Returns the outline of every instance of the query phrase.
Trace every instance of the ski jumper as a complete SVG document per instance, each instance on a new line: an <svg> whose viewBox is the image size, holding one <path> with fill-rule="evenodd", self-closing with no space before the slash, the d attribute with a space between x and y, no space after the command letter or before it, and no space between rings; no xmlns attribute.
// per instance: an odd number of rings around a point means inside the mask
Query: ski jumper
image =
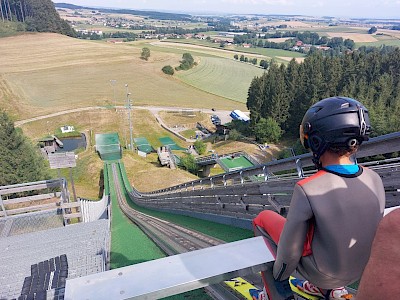
<svg viewBox="0 0 400 300"><path fill-rule="evenodd" d="M271 238L272 250L277 244L276 258L273 269L274 278L279 281L285 280L296 270L309 281L320 288L329 289L347 285L359 279L369 258L372 242L379 222L382 218L385 205L385 193L381 178L373 170L356 166L359 170L353 174L345 174L326 169L321 170L312 176L299 181L295 186L287 219L271 211L262 211L253 221L254 227L265 231Z"/></svg>

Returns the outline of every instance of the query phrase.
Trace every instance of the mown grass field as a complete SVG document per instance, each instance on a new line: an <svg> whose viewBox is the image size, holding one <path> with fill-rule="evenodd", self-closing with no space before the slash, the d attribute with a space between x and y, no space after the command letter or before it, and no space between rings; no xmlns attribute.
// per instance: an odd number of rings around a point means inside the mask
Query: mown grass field
<svg viewBox="0 0 400 300"><path fill-rule="evenodd" d="M45 34L28 34L21 36L4 38L0 40L0 52L2 56L0 63L0 85L2 92L0 96L0 106L5 108L18 119L22 119L71 108L114 104L114 87L115 89L115 102L119 105L123 105L126 99L126 93L125 84L128 84L135 105L148 105L194 107L214 107L222 109L232 109L237 108L238 104L222 96L217 96L198 89L184 83L174 77L168 76L162 73L161 68L167 64L178 65L182 55L172 53L152 51L149 61L140 60L141 47L133 47L129 44L116 44L79 40L55 34L43 33ZM115 87L111 85L110 80L117 80Z"/></svg>
<svg viewBox="0 0 400 300"><path fill-rule="evenodd" d="M310 26L304 27L298 26L292 29L292 31L302 31L300 32L306 31L315 32L319 34L320 36L325 35L324 33L330 32L334 32L355 33L363 33L367 34L368 28L349 27L343 26L337 26L319 25L319 26L314 23L310 23ZM277 31L287 31L287 29L277 29Z"/></svg>
<svg viewBox="0 0 400 300"><path fill-rule="evenodd" d="M233 57L236 54L248 54L249 57L253 57L249 54L265 56L264 59L272 59L277 57L300 58L305 56L303 54L296 52L278 49L260 48L246 48L238 46L228 46L223 49L218 45L220 44L212 43L207 41L194 39L187 39L183 40L169 40L161 43L169 43L182 44L202 46L208 48L210 48L225 52L225 55L229 55L229 57Z"/></svg>
<svg viewBox="0 0 400 300"><path fill-rule="evenodd" d="M252 80L256 76L261 76L264 72L264 70L245 63L232 60L209 57L201 57L198 66L197 66L187 71L181 71L176 73L179 78L188 84L197 88L219 96L223 95L227 98L244 103L246 103L248 90Z"/></svg>
<svg viewBox="0 0 400 300"><path fill-rule="evenodd" d="M356 47L364 46L379 47L383 45L390 46L395 46L400 47L400 30L399 32L391 30L381 30L383 31L381 35L374 35L376 41L367 43L368 42L356 42Z"/></svg>

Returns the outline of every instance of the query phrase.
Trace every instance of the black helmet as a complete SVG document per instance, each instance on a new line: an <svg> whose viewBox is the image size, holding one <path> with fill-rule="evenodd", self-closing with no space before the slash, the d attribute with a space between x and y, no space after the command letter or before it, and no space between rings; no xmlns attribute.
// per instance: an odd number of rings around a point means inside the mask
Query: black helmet
<svg viewBox="0 0 400 300"><path fill-rule="evenodd" d="M310 148L314 155L314 163L318 164L321 155L330 147L342 148L346 149L360 144L364 141L368 141L371 128L367 109L359 102L351 98L343 97L332 97L321 100L308 109L303 118L300 128L300 138L303 145L306 149Z"/></svg>

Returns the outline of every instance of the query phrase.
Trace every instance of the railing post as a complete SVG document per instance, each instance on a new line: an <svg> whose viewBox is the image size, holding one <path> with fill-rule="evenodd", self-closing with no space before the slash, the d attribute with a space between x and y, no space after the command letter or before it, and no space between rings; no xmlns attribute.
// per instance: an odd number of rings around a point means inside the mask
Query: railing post
<svg viewBox="0 0 400 300"><path fill-rule="evenodd" d="M244 202L242 197L240 197L240 202L239 202L243 209L247 211L248 209L248 205Z"/></svg>
<svg viewBox="0 0 400 300"><path fill-rule="evenodd" d="M269 179L268 170L266 166L263 166L264 180L264 181L268 181Z"/></svg>
<svg viewBox="0 0 400 300"><path fill-rule="evenodd" d="M221 201L218 195L215 195L217 201L221 209L222 207L222 210L225 206L225 204L221 202Z"/></svg>
<svg viewBox="0 0 400 300"><path fill-rule="evenodd" d="M5 208L1 195L0 196L0 204L3 212L4 214L5 219L7 217L7 213L5 209Z"/></svg>
<svg viewBox="0 0 400 300"><path fill-rule="evenodd" d="M304 178L304 174L301 161L300 158L297 158L296 161L295 161L298 174L299 179L300 178Z"/></svg>

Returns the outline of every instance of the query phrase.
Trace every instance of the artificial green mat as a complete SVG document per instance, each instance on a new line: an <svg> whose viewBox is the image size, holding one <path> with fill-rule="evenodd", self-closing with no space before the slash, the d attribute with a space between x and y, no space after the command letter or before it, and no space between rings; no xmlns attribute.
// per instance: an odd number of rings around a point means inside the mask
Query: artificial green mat
<svg viewBox="0 0 400 300"><path fill-rule="evenodd" d="M187 148L180 147L180 146L176 144L177 143L170 138L171 137L165 136L167 137L163 137L159 138L159 140L162 144L163 146L167 146L172 150L184 150Z"/></svg>
<svg viewBox="0 0 400 300"><path fill-rule="evenodd" d="M111 267L112 269L160 258L166 256L143 232L124 215L118 205L114 185L112 178L111 164L105 164L105 168L104 173L108 175L110 193L112 204L111 242ZM170 300L185 300L189 299L198 300L210 300L211 298L205 291L204 289L199 289L164 298ZM128 185L125 169L123 164L116 163L118 169L119 168L119 179L124 186ZM127 196L126 189L124 190L125 196ZM131 190L131 186L127 187Z"/></svg>
<svg viewBox="0 0 400 300"><path fill-rule="evenodd" d="M223 163L230 171L233 170L243 168L253 167L255 165L244 156L240 156L232 158L228 156L229 157L226 157L220 158L221 163Z"/></svg>
<svg viewBox="0 0 400 300"><path fill-rule="evenodd" d="M115 192L115 188L113 183L112 176L109 176L110 184L110 193L112 205L111 240L111 269L112 269L160 258L165 256L161 250L135 225L124 215L119 207Z"/></svg>
<svg viewBox="0 0 400 300"><path fill-rule="evenodd" d="M99 154L102 160L108 160L108 161L121 159L122 157L121 147L120 145L119 138L117 133L106 133L104 134L96 134L95 136L96 146L96 150Z"/></svg>
<svg viewBox="0 0 400 300"><path fill-rule="evenodd" d="M148 140L144 137L137 137L139 138L134 138L134 142L136 146L138 149L139 150L148 154L154 151L154 148L149 144Z"/></svg>
<svg viewBox="0 0 400 300"><path fill-rule="evenodd" d="M113 269L164 257L165 255L143 232L124 215L118 205L112 174L111 163L105 163L104 168L105 179L108 178L112 207L111 238L111 268ZM120 183L124 186L124 194L130 206L140 211L175 223L210 235L225 241L230 242L254 236L251 231L189 217L183 216L141 208L134 204L127 196L127 189L132 190L123 164L119 162L115 162L118 169L119 179ZM189 299L198 300L208 300L212 298L203 289L199 289L165 298L169 300L185 300ZM167 274L160 274L160 276L167 276Z"/></svg>

